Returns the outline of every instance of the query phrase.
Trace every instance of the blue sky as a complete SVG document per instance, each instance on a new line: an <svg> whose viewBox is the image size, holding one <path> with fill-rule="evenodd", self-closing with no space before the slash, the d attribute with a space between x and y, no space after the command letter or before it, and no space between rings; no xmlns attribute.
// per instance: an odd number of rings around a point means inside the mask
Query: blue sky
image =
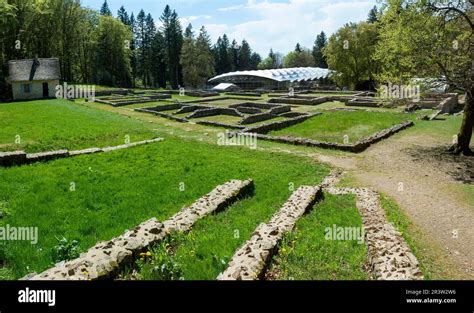
<svg viewBox="0 0 474 313"><path fill-rule="evenodd" d="M355 22L366 20L369 10L375 5L377 0L235 0L171 0L167 1L153 0L108 0L109 6L115 16L119 7L123 5L129 13L133 12L137 14L142 7L146 13L150 13L159 27L159 18L166 4L176 10L184 27L190 22L196 31L202 26L205 26L214 42L225 33L232 39L234 38L239 42L244 38L248 41L253 49L265 57L272 47L275 51L286 53L293 50L297 42L306 47L311 48L317 34L324 30L329 36L347 22ZM83 5L97 9L101 7L103 0L82 0Z"/></svg>

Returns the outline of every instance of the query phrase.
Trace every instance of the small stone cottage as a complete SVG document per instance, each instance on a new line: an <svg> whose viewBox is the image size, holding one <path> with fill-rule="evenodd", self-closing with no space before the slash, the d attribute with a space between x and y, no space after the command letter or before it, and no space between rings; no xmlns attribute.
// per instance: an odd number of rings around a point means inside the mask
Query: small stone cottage
<svg viewBox="0 0 474 313"><path fill-rule="evenodd" d="M37 58L33 59L15 60L8 61L9 75L8 81L12 84L13 98L15 100L23 100L49 98L55 97L56 90L56 86L59 85L60 71L59 59L55 58Z"/></svg>

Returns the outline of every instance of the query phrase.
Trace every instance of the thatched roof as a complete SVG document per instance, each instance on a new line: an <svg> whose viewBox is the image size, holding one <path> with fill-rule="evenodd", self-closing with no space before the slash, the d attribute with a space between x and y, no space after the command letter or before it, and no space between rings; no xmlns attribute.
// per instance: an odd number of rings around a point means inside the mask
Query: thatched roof
<svg viewBox="0 0 474 313"><path fill-rule="evenodd" d="M9 70L9 80L13 82L14 81L24 81L47 80L60 80L60 72L59 59L55 58L40 58L37 59L12 60L8 62Z"/></svg>

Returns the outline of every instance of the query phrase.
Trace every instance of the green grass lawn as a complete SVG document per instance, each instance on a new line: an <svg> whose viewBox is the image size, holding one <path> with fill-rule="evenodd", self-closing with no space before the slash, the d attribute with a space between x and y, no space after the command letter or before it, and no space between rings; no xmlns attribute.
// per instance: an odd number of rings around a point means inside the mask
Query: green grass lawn
<svg viewBox="0 0 474 313"><path fill-rule="evenodd" d="M278 136L300 137L329 142L336 142L340 143L344 142L344 136L347 135L350 143L355 142L363 138L407 120L413 120L417 116L397 113L357 111L356 112L346 111L336 111L334 112L325 112L321 115L312 118L302 123L281 130L269 132L269 135Z"/></svg>
<svg viewBox="0 0 474 313"><path fill-rule="evenodd" d="M278 280L361 280L371 279L364 270L364 265L366 261L367 249L365 243L360 243L356 240L327 240L325 236L327 227L332 228L334 224L338 227L362 227L362 221L355 204L355 197L352 195L338 196L326 194L325 199L314 206L313 210L298 221L295 230L286 236L279 250L279 254L274 257L271 271L275 273Z"/></svg>
<svg viewBox="0 0 474 313"><path fill-rule="evenodd" d="M194 231L199 251L197 261L185 256L193 251L185 249L181 252L187 278L214 278L222 268L222 264L215 265L216 258L230 257L236 248L245 240L259 223L267 218L284 203L290 193L288 186L291 181L297 186L303 184L317 184L328 172L328 168L310 160L295 156L257 151L242 147L226 147L170 136L162 131L152 133L153 124L125 117L117 114L67 102L52 100L44 102L17 103L1 106L1 113L13 112L14 119L0 119L10 134L16 133L18 120L31 126L20 131L37 144L26 148L36 149L104 145L111 144L115 138L130 133L163 136L165 141L153 144L102 154L83 156L20 167L0 168L0 209L3 213L0 225L38 227L39 235L38 244L11 241L4 245L0 245L0 278L9 279L19 278L31 271L41 272L52 265L52 248L57 245L57 238L64 237L70 240L78 239L81 252L86 250L100 240L107 240L152 217L164 220L219 185L231 179L254 178L256 186L256 196L237 203L226 211L206 218L197 224ZM240 239L233 239L235 229L240 231ZM21 115L22 109L38 113ZM185 191L179 191L180 183L184 183ZM75 184L75 191L70 191L71 183ZM57 120L56 126L48 117Z"/></svg>
<svg viewBox="0 0 474 313"><path fill-rule="evenodd" d="M5 104L0 104L0 151L24 150L28 152L34 152L61 149L77 149L91 147L124 144L125 136L129 136L131 142L146 139L150 139L157 136L151 126L137 121L80 105L64 100L41 100L28 102L17 102ZM16 144L16 139L20 139L20 143Z"/></svg>

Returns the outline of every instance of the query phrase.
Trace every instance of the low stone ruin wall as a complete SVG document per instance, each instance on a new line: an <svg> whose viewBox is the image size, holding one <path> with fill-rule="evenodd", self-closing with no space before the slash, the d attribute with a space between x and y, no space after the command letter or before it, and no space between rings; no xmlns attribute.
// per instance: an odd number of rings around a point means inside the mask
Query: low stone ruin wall
<svg viewBox="0 0 474 313"><path fill-rule="evenodd" d="M270 109L268 113L272 114L277 115L284 113L291 112L291 106L278 106L271 109Z"/></svg>
<svg viewBox="0 0 474 313"><path fill-rule="evenodd" d="M381 102L369 99L365 99L355 98L350 100L345 103L346 106L355 107L380 107L382 103Z"/></svg>
<svg viewBox="0 0 474 313"><path fill-rule="evenodd" d="M263 113L261 114L257 114L249 116L245 118L240 121L240 124L244 125L249 124L251 124L263 121L272 119L277 117L278 116L273 114L267 113Z"/></svg>
<svg viewBox="0 0 474 313"><path fill-rule="evenodd" d="M155 102L158 100L154 99L150 99L148 98L146 99L141 99L122 101L108 101L100 99L95 99L94 102L110 105L116 107L129 105L134 104L147 103L151 102Z"/></svg>
<svg viewBox="0 0 474 313"><path fill-rule="evenodd" d="M153 95L144 96L151 99L156 99L160 100L171 99L172 97L172 95L170 94L155 94Z"/></svg>
<svg viewBox="0 0 474 313"><path fill-rule="evenodd" d="M270 103L290 104L301 105L313 105L313 100L305 99L292 98L288 98L284 97L285 98L273 98L268 101Z"/></svg>
<svg viewBox="0 0 474 313"><path fill-rule="evenodd" d="M373 190L365 188L336 188L335 186L339 180L341 174L333 171L329 176L325 178L321 186L324 188L324 192L336 195L354 194L357 198L356 205L362 217L365 236L364 240L368 248L368 262L370 266L369 271L379 280L423 280L423 275L419 267L419 262L402 236L386 218L385 212L380 202L379 194Z"/></svg>
<svg viewBox="0 0 474 313"><path fill-rule="evenodd" d="M212 121L208 121L204 120L205 121L198 121L194 123L201 125L218 127L222 127L230 129L241 130L245 129L245 126L235 125L228 124L219 122Z"/></svg>
<svg viewBox="0 0 474 313"><path fill-rule="evenodd" d="M194 106L191 105L187 106L182 106L181 109L174 113L172 114L176 114L189 113L201 108L203 107L198 106Z"/></svg>
<svg viewBox="0 0 474 313"><path fill-rule="evenodd" d="M217 96L221 95L217 92L213 91L185 91L185 95L187 96L196 97L210 97Z"/></svg>
<svg viewBox="0 0 474 313"><path fill-rule="evenodd" d="M200 99L185 101L181 103L205 103L218 101L231 100L253 101L255 101L255 99L254 98L250 98L236 97L229 96L227 97L219 97L207 99Z"/></svg>
<svg viewBox="0 0 474 313"><path fill-rule="evenodd" d="M427 93L418 101L412 101L407 104L406 112L412 112L419 109L431 109L440 110L444 113L452 114L462 110L462 108L459 103L459 98L458 94L454 93Z"/></svg>
<svg viewBox="0 0 474 313"><path fill-rule="evenodd" d="M292 97L288 97L274 98L269 100L270 103L293 104L298 105L318 105L329 101L333 101L331 97L318 97L306 96L296 95Z"/></svg>
<svg viewBox="0 0 474 313"><path fill-rule="evenodd" d="M108 96L114 94L122 95L126 95L130 92L127 90L105 90L97 91L96 89L95 94L96 97L104 96Z"/></svg>
<svg viewBox="0 0 474 313"><path fill-rule="evenodd" d="M451 96L447 98L442 101L441 102L437 108L439 110L441 110L441 113L446 113L451 114L456 113L462 110L463 109L461 105L459 103L459 98L458 94L451 94Z"/></svg>
<svg viewBox="0 0 474 313"><path fill-rule="evenodd" d="M284 117L291 118L298 117L306 115L306 113L294 112L286 112L288 113L279 114L280 117Z"/></svg>
<svg viewBox="0 0 474 313"><path fill-rule="evenodd" d="M241 96L248 96L257 97L261 97L262 93L254 92L229 92L225 93L228 95Z"/></svg>
<svg viewBox="0 0 474 313"><path fill-rule="evenodd" d="M244 107L236 107L236 108L240 113L249 114L258 114L262 113L262 110L256 108Z"/></svg>
<svg viewBox="0 0 474 313"><path fill-rule="evenodd" d="M249 133L264 134L265 134L271 131L278 130L289 127L290 126L301 123L312 117L322 114L323 113L317 113L313 114L308 114L294 118L288 119L283 121L279 121L265 124L257 126L245 128L243 132Z"/></svg>
<svg viewBox="0 0 474 313"><path fill-rule="evenodd" d="M159 116L165 118L175 121L182 122L180 123L185 123L189 122L187 119L183 118L176 117L170 114L167 114L162 112L151 110L145 108L141 108L139 109L135 109L135 111L146 113L151 113L151 114Z"/></svg>
<svg viewBox="0 0 474 313"><path fill-rule="evenodd" d="M36 153L28 154L24 151L0 152L0 166L7 167L17 165L17 166L22 165L29 164L37 162L44 162L49 161L55 159L64 158L82 155L113 151L161 141L164 139L162 138L156 138L154 139L141 141L122 145L102 148L91 148L71 151L67 150L63 150L51 151Z"/></svg>
<svg viewBox="0 0 474 313"><path fill-rule="evenodd" d="M239 180L233 180L219 186L195 202L189 207L184 208L169 219L162 223L153 218L126 232L122 235L111 240L98 243L86 252L81 254L79 258L69 261L59 263L54 267L39 274L34 273L27 276L23 280L96 280L114 277L125 265L130 264L138 257L141 252L162 240L167 236L175 232L184 232L189 231L196 221L208 215L224 209L237 200L253 192L254 185L251 179L243 181Z"/></svg>
<svg viewBox="0 0 474 313"><path fill-rule="evenodd" d="M164 111L175 110L180 109L184 106L182 104L178 103L173 103L175 104L159 105L161 106L149 107L145 108L135 109L135 111L140 111L144 110L157 112Z"/></svg>
<svg viewBox="0 0 474 313"><path fill-rule="evenodd" d="M217 277L218 280L257 280L262 276L271 258L276 252L281 241L286 233L292 231L297 221L304 213L308 212L321 197L322 193L320 187L316 186L302 186L294 192L283 206L271 219L267 224L263 223L258 226L249 240L235 252L226 270Z"/></svg>
<svg viewBox="0 0 474 313"><path fill-rule="evenodd" d="M268 110L280 106L278 105L267 103L249 102L245 102L243 103L235 104L228 106L231 108L254 108Z"/></svg>
<svg viewBox="0 0 474 313"><path fill-rule="evenodd" d="M398 132L414 125L414 123L410 121L411 122L406 122L381 131L371 136L365 138L355 143L351 144L344 144L328 142L322 142L310 139L304 138L280 136L271 136L260 134L262 133L257 134L257 138L259 139L282 143L306 146L340 150L345 151L356 153L359 153L364 151L373 144L378 142L389 137Z"/></svg>
<svg viewBox="0 0 474 313"><path fill-rule="evenodd" d="M231 108L221 108L217 107L215 108L203 109L194 111L193 113L186 117L188 119L206 117L210 116L219 115L227 115L239 117L243 117L243 114L242 114L235 109Z"/></svg>

